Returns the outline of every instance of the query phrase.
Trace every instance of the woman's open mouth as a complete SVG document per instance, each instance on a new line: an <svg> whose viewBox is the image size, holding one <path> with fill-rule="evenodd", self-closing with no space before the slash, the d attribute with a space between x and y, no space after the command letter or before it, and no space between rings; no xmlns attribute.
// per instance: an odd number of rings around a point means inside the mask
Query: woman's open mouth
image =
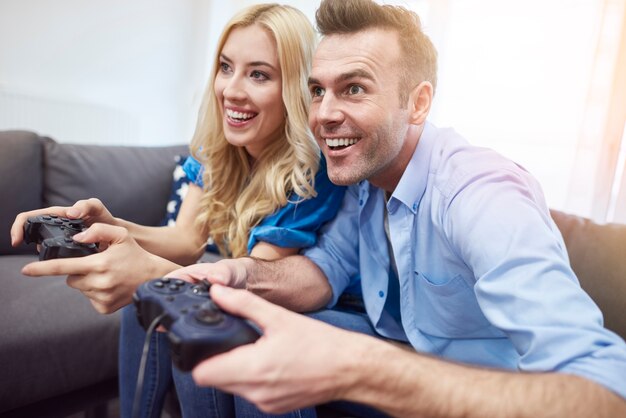
<svg viewBox="0 0 626 418"><path fill-rule="evenodd" d="M245 112L235 111L230 109L226 109L226 116L229 122L236 124L242 124L252 119L257 116L257 113L251 112Z"/></svg>

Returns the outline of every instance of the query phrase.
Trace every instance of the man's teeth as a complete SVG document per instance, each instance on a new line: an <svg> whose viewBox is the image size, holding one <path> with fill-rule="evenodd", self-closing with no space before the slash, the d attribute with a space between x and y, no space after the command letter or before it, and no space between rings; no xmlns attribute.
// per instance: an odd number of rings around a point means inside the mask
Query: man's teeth
<svg viewBox="0 0 626 418"><path fill-rule="evenodd" d="M246 120L250 119L255 116L255 114L235 111L228 109L226 109L226 113L229 118L234 119L242 120Z"/></svg>
<svg viewBox="0 0 626 418"><path fill-rule="evenodd" d="M327 146L331 147L346 146L352 145L356 143L358 139L352 138L342 138L328 139L329 138L325 139Z"/></svg>

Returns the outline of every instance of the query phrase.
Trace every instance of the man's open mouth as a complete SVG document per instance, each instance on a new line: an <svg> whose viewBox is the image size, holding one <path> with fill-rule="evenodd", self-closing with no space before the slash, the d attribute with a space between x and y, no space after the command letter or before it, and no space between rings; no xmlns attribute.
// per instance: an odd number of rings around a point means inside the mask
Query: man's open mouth
<svg viewBox="0 0 626 418"><path fill-rule="evenodd" d="M326 145L332 150L337 150L341 149L346 148L358 142L358 138L325 138Z"/></svg>

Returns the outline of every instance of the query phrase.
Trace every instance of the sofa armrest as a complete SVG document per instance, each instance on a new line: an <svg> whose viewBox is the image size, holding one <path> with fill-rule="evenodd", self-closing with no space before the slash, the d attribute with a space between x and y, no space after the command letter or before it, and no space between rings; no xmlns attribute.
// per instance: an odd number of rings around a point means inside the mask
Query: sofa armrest
<svg viewBox="0 0 626 418"><path fill-rule="evenodd" d="M33 249L24 245L17 248L11 247L9 234L10 228L15 218L18 213L40 207L42 203L42 139L35 133L24 131L1 131L0 136L0 194L2 198L2 204L0 204L0 255L21 254L33 254Z"/></svg>
<svg viewBox="0 0 626 418"><path fill-rule="evenodd" d="M595 223L589 219L553 210L551 214L563 236L572 268L576 274L582 287L592 298L602 311L605 321L605 326L626 339L626 225L616 224L601 224Z"/></svg>

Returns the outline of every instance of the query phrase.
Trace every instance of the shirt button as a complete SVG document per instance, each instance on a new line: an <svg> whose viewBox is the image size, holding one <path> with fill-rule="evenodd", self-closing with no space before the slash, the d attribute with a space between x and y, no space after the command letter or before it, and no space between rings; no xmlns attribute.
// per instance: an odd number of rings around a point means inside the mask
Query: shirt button
<svg viewBox="0 0 626 418"><path fill-rule="evenodd" d="M359 201L359 205L362 206L363 206L363 199L360 199Z"/></svg>
<svg viewBox="0 0 626 418"><path fill-rule="evenodd" d="M379 291L378 295L380 296L378 297L382 297L380 298L384 297L384 293L381 289L381 291Z"/></svg>

